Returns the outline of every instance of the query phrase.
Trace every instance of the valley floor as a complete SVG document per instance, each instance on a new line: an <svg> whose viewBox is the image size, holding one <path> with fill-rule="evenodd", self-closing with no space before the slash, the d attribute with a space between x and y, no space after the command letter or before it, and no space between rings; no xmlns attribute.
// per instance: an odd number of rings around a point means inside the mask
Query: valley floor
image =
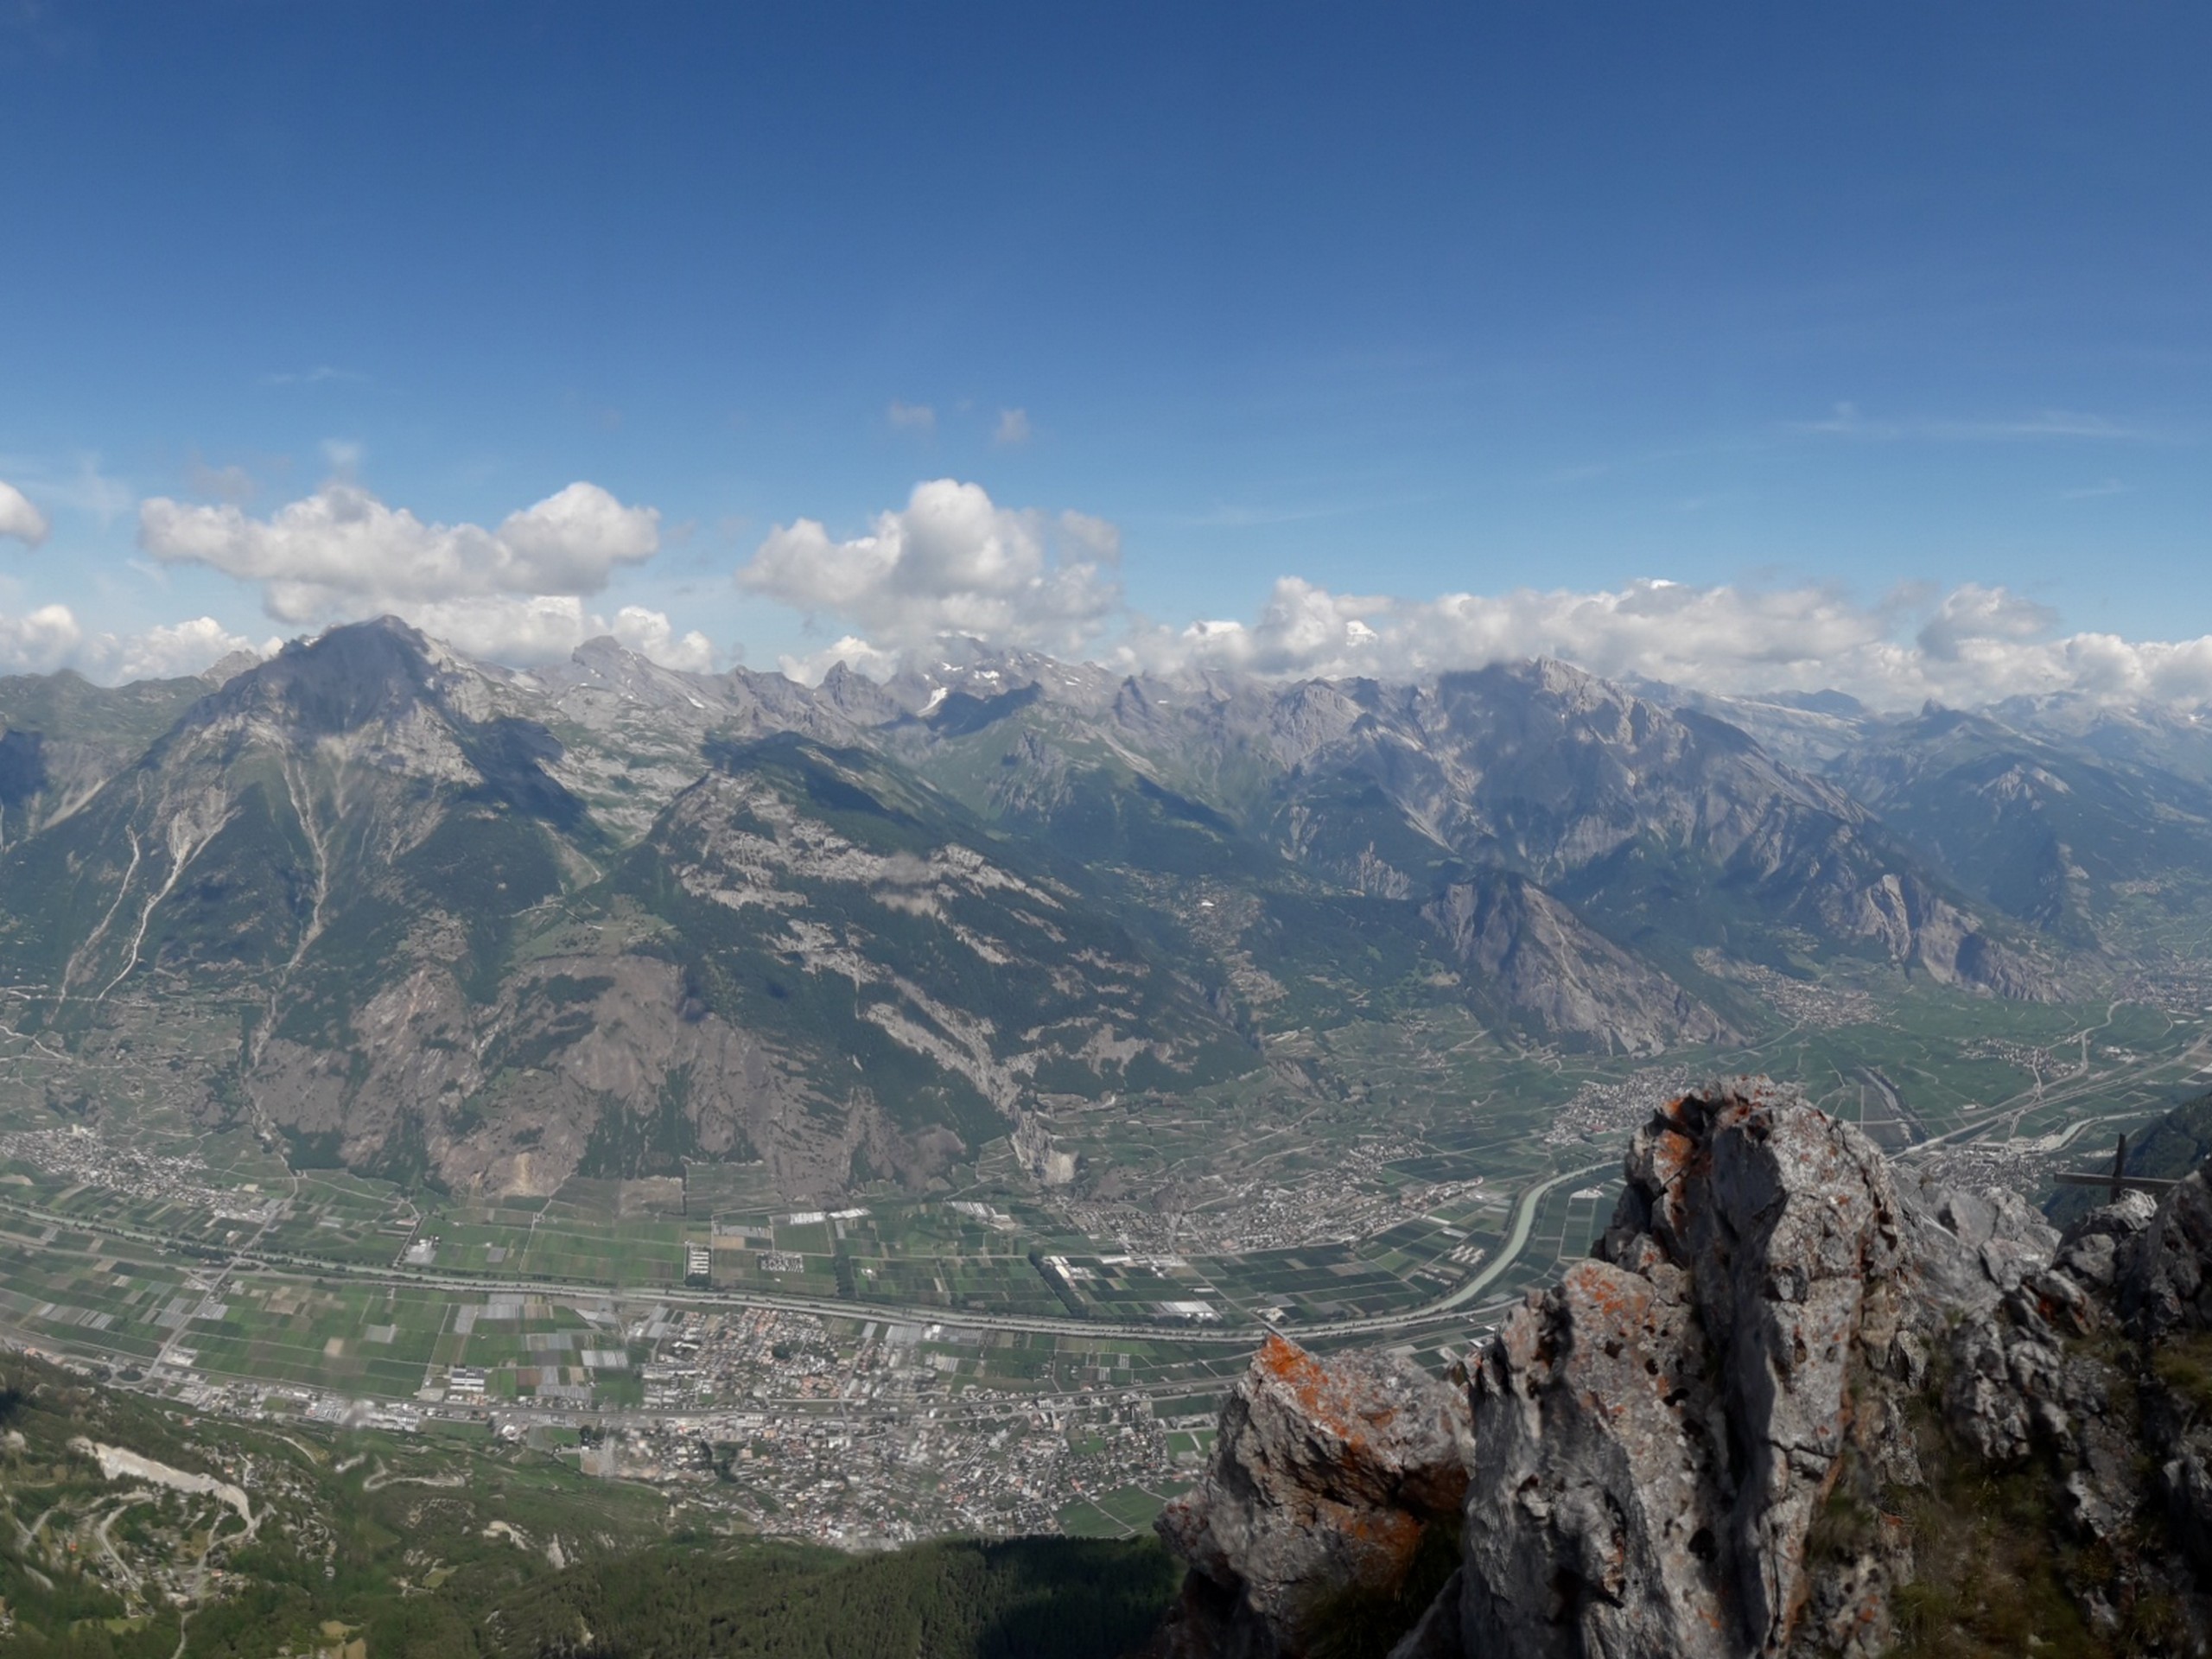
<svg viewBox="0 0 2212 1659"><path fill-rule="evenodd" d="M1611 1210L1625 1133L1691 1078L1691 1062L1639 1065L1552 1055L1357 1047L1379 1033L1357 1027L1324 1034L1333 1071L1367 1078L1362 1098L1189 1101L1141 1125L1110 1105L1065 1113L1054 1132L1104 1168L1164 1161L1170 1174L1140 1197L1036 1188L1001 1147L954 1192L868 1192L832 1211L778 1205L748 1166L691 1165L680 1181L571 1181L552 1198L466 1201L284 1161L250 1133L194 1136L156 1107L107 1105L79 1119L18 1105L0 1117L0 1326L15 1342L188 1406L242 1418L535 1447L586 1476L649 1484L697 1521L850 1545L960 1533L1136 1534L1204 1461L1220 1398L1267 1329L1287 1329L1313 1348L1395 1342L1439 1370L1524 1291L1585 1253ZM1897 1151L2033 1192L2057 1163L2099 1161L2111 1134L2155 1116L2207 1074L2199 984L2168 985L2160 1001L2069 1009L1924 997L1885 1008L1818 987L1758 1049L1690 1058L1707 1071L1763 1070L1789 1078ZM1457 1109L1437 1105L1450 1065L1468 1090Z"/></svg>

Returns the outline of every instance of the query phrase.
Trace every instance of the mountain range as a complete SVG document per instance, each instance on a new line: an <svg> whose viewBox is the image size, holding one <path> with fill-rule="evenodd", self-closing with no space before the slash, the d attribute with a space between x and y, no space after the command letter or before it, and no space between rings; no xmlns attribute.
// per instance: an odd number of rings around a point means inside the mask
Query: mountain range
<svg viewBox="0 0 2212 1659"><path fill-rule="evenodd" d="M1609 683L1555 661L1515 663L1414 685L1138 673L980 650L878 683L839 667L811 688L772 673L679 674L601 639L531 673L474 661L389 619L346 627L196 677L101 689L69 674L0 681L0 975L15 1027L60 1053L118 1052L121 1027L151 1007L204 1033L160 1059L159 1089L203 1122L249 1123L303 1161L499 1192L549 1192L570 1176L663 1173L688 1159L760 1160L795 1200L885 1179L921 1187L1002 1136L1042 1179L1065 1179L1036 1122L1055 1101L1168 1096L1263 1070L1287 1033L1454 1009L1508 1044L1652 1056L1730 1044L1775 1021L1756 975L1873 976L1899 988L2038 1001L2094 995L2164 950L2162 925L2200 915L2212 855L2212 734L2182 715L2062 702L1885 718L1834 695L1764 702Z"/></svg>

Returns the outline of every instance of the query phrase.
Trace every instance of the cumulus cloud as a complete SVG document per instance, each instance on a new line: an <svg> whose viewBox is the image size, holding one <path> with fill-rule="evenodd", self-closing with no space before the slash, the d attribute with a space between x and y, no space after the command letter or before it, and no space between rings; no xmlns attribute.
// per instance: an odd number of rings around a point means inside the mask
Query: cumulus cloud
<svg viewBox="0 0 2212 1659"><path fill-rule="evenodd" d="M469 655L523 665L559 660L588 639L610 633L633 650L669 666L706 672L715 665L712 642L697 631L679 633L666 614L634 605L621 607L611 623L585 603L622 569L648 561L661 546L657 511L624 504L597 485L577 482L491 526L429 522L384 502L355 480L359 448L333 442L324 448L336 474L315 493L257 518L235 502L197 505L156 497L140 507L139 544L159 562L203 566L260 587L265 613L288 626L313 626L392 613Z"/></svg>
<svg viewBox="0 0 2212 1659"><path fill-rule="evenodd" d="M707 635L695 629L677 637L671 620L665 613L635 606L626 606L617 613L611 632L625 647L666 667L690 672L707 673L715 667L715 652Z"/></svg>
<svg viewBox="0 0 2212 1659"><path fill-rule="evenodd" d="M418 628L470 657L526 666L563 660L587 639L612 634L621 645L664 666L693 671L713 671L715 651L705 634L694 631L679 636L666 613L636 606L624 607L611 622L571 594L474 597L407 607L402 613Z"/></svg>
<svg viewBox="0 0 2212 1659"><path fill-rule="evenodd" d="M1915 638L1922 652L1935 662L1959 662L1988 642L2022 644L2050 632L2059 622L2056 612L2000 588L1967 584L1946 595Z"/></svg>
<svg viewBox="0 0 2212 1659"><path fill-rule="evenodd" d="M83 639L83 632L68 607L52 603L19 617L0 613L0 671L13 673L44 673L65 665Z"/></svg>
<svg viewBox="0 0 2212 1659"><path fill-rule="evenodd" d="M134 635L97 634L78 650L76 665L93 678L113 683L153 678L171 678L199 674L224 658L242 651L263 657L273 654L282 642L272 638L258 643L229 630L212 618L204 616L177 624L160 626Z"/></svg>
<svg viewBox="0 0 2212 1659"><path fill-rule="evenodd" d="M0 539L13 538L35 550L44 542L51 528L48 521L22 492L4 480L0 480Z"/></svg>
<svg viewBox="0 0 2212 1659"><path fill-rule="evenodd" d="M779 658L779 670L788 678L810 685L818 684L832 668L841 664L854 671L879 681L890 679L898 671L903 659L899 652L880 649L857 635L846 635L817 652L784 655Z"/></svg>
<svg viewBox="0 0 2212 1659"><path fill-rule="evenodd" d="M302 626L395 610L423 626L435 609L593 594L604 588L615 569L648 560L659 547L657 511L626 505L597 486L578 482L490 527L425 522L403 508L391 508L358 484L340 479L261 519L233 505L194 505L158 496L140 506L139 544L158 561L200 564L262 587L265 611L279 621ZM528 604L504 607L520 615Z"/></svg>
<svg viewBox="0 0 2212 1659"><path fill-rule="evenodd" d="M1338 594L1297 578L1280 579L1254 621L1204 621L1172 636L1156 632L1133 645L1139 658L1168 666L1183 660L1271 674L1417 677L1541 654L1572 660L1600 674L1681 680L1713 690L1738 690L1753 682L1796 684L1884 638L1884 619L1833 591L1813 588L1763 594L1729 587L1694 588L1660 580L1635 581L1617 590L1581 593L1523 588L1494 595L1457 594L1426 600Z"/></svg>
<svg viewBox="0 0 2212 1659"><path fill-rule="evenodd" d="M1746 695L1835 688L1882 708L1908 707L1931 698L1955 707L1983 706L2011 696L2073 692L2115 700L2212 705L2212 638L2181 642L2130 642L2108 634L2058 634L2056 613L2001 588L1967 584L1940 597L1904 594L1866 606L1833 588L1809 587L1770 591L1645 580L1594 593L1524 588L1492 595L1455 594L1422 601L1339 594L1294 578L1281 579L1254 621L1219 620L1135 633L1123 649L1133 662L1160 671L1189 664L1240 668L1270 675L1414 679L1537 655L1562 658L1611 678L1650 678L1719 693Z"/></svg>
<svg viewBox="0 0 2212 1659"><path fill-rule="evenodd" d="M786 674L812 683L837 661L880 678L952 635L1159 672L1213 666L1274 677L1368 677L1407 682L1538 655L1567 660L1607 677L1658 681L1738 696L1834 688L1887 709L1933 699L1955 707L1982 706L2016 696L2075 692L2104 699L2212 708L2212 639L2145 643L2100 633L2067 633L2050 608L1999 586L1903 588L1867 603L1834 586L1770 589L1644 579L1593 591L1534 588L1420 597L1338 593L1297 577L1280 578L1251 616L1160 626L1129 612L1121 598L1116 532L1096 518L1000 508L978 486L939 480L918 486L905 509L879 515L868 535L839 541L810 519L773 530L737 577L743 588L847 628L832 645L781 659Z"/></svg>
<svg viewBox="0 0 2212 1659"><path fill-rule="evenodd" d="M264 656L277 646L274 639L257 645L206 616L175 624L159 626L140 633L87 632L67 605L47 604L20 617L0 613L0 672L46 673L67 666L106 683L197 674L235 651L248 650Z"/></svg>
<svg viewBox="0 0 2212 1659"><path fill-rule="evenodd" d="M610 632L602 620L588 612L582 601L574 595L550 595L471 597L396 608L396 613L425 632L448 644L467 656L524 666L563 660L586 639Z"/></svg>
<svg viewBox="0 0 2212 1659"><path fill-rule="evenodd" d="M1122 615L1118 531L1104 521L1071 512L1055 514L999 507L980 486L945 479L918 484L904 509L879 514L867 536L836 541L817 520L803 519L772 530L737 577L740 586L807 613L842 619L880 648L914 648L948 636L972 636L1001 645L1079 654Z"/></svg>

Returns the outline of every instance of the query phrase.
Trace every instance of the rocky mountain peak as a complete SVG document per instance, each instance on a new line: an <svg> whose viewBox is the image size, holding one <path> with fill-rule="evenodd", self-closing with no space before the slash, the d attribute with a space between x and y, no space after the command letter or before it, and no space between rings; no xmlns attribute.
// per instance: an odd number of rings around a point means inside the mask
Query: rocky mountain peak
<svg viewBox="0 0 2212 1659"><path fill-rule="evenodd" d="M290 642L274 657L234 676L195 710L199 723L212 726L242 721L263 722L305 738L346 734L365 728L397 726L427 706L464 718L483 718L491 712L490 681L485 672L397 619L390 617L331 628L313 640Z"/></svg>
<svg viewBox="0 0 2212 1659"><path fill-rule="evenodd" d="M1806 1607L1805 1539L1849 1435L1890 1427L1853 1393L1853 1372L1892 1370L1910 1276L1904 1218L1883 1155L1863 1135L1763 1080L1740 1080L1677 1100L1637 1135L1626 1160L1627 1189L1598 1255L1510 1315L1474 1372L1478 1445L1471 1477L1462 1630L1485 1654L1553 1656L1589 1650L1722 1656L1783 1653Z"/></svg>
<svg viewBox="0 0 2212 1659"><path fill-rule="evenodd" d="M1341 1646L1344 1595L1367 1586L1370 1616L1395 1604L1403 1635L1393 1659L1788 1659L1890 1653L1908 1610L1945 1653L2024 1653L2042 1640L2082 1654L2202 1653L2212 1626L2212 1402L2198 1355L2212 1319L2212 1185L2196 1173L2156 1204L2131 1193L2059 1234L2013 1194L1931 1188L1906 1178L1860 1133L1763 1078L1713 1084L1669 1103L1635 1135L1625 1160L1626 1190L1597 1251L1517 1308L1445 1382L1408 1378L1400 1414L1373 1432L1378 1359L1304 1356L1272 1338L1230 1402L1205 1479L1161 1518L1160 1535L1193 1569L1166 1653L1290 1657ZM1440 1526L1430 1503L1465 1477L1457 1573L1409 1609L1418 1538ZM1999 1478L2010 1482L2003 1524L1980 1511ZM1392 1480L1370 1479L1378 1444L1390 1447ZM1398 1422L1465 1424L1450 1434L1400 1429Z"/></svg>
<svg viewBox="0 0 2212 1659"><path fill-rule="evenodd" d="M1523 1017L1536 1028L1586 1039L1610 1052L1654 1053L1689 1042L1715 1041L1735 1034L1719 1017L1669 979L1596 932L1538 887L1509 873L1490 871L1449 886L1420 912L1471 978L1508 1019Z"/></svg>
<svg viewBox="0 0 2212 1659"><path fill-rule="evenodd" d="M264 659L258 652L241 649L226 654L201 672L198 677L213 686L220 687L238 675L257 667Z"/></svg>

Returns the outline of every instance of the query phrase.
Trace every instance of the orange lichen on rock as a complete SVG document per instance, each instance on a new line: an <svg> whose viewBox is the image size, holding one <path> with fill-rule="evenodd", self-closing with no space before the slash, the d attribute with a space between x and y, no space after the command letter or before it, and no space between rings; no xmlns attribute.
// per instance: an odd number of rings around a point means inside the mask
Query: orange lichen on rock
<svg viewBox="0 0 2212 1659"><path fill-rule="evenodd" d="M1268 1336L1230 1398L1207 1472L1193 1491L1168 1506L1156 1524L1164 1540L1211 1588L1198 1599L1219 1610L1225 1594L1230 1611L1221 1617L1267 1633L1251 1652L1301 1652L1300 1621L1321 1589L1353 1584L1389 1590L1404 1576L1433 1522L1457 1516L1468 1482L1469 1418L1465 1389L1440 1383L1404 1359L1374 1353L1318 1357L1278 1335ZM1213 1651L1217 1642L1186 1643L1190 1652Z"/></svg>

